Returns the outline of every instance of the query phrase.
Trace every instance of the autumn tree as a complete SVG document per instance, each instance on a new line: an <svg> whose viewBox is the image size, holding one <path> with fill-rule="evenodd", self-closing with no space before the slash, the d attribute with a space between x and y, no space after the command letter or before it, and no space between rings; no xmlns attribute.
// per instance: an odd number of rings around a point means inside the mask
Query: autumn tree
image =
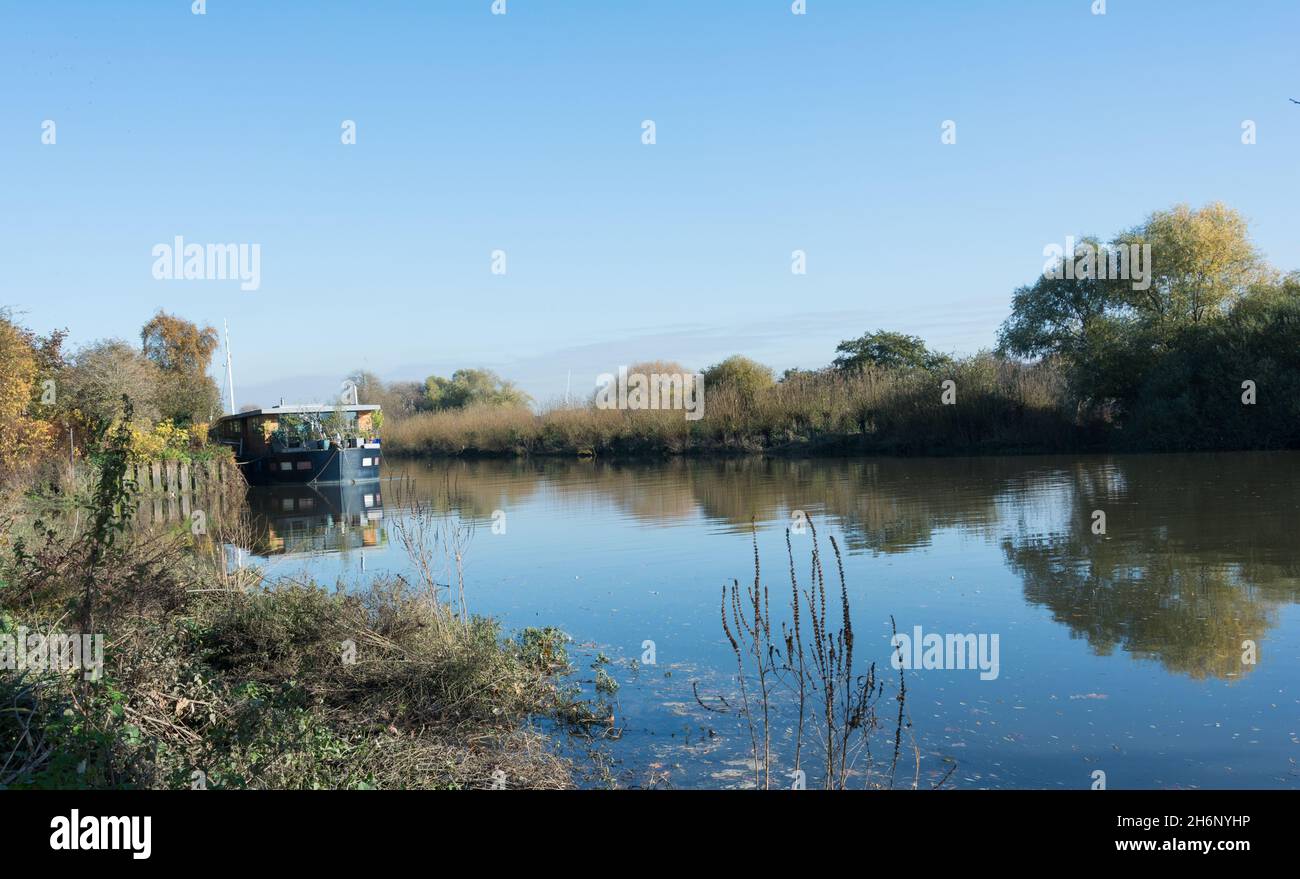
<svg viewBox="0 0 1300 879"><path fill-rule="evenodd" d="M1248 223L1238 212L1218 202L1196 210L1183 203L1165 211L1155 212L1141 225L1116 237L1115 246L1150 246L1152 278L1148 289L1135 289L1133 284L1120 284L1118 288L1148 327L1171 332L1181 325L1201 323L1225 315L1230 307L1256 286L1275 280L1275 272L1269 268L1249 238Z"/></svg>
<svg viewBox="0 0 1300 879"><path fill-rule="evenodd" d="M41 340L28 330L12 321L8 313L0 311L0 469L9 474L24 464L29 464L52 446L55 432L49 422L36 416L36 410L47 395L45 382L49 377L42 378L42 361Z"/></svg>
<svg viewBox="0 0 1300 879"><path fill-rule="evenodd" d="M158 365L129 344L120 340L105 340L85 345L74 354L61 382L63 395L67 404L85 425L114 422L121 415L124 397L130 400L137 425L148 428L162 417L159 405L161 374Z"/></svg>
<svg viewBox="0 0 1300 879"><path fill-rule="evenodd" d="M345 378L357 389L357 402L363 404L377 404L392 417L400 417L431 409L431 404L425 383L409 381L385 382L373 373L365 370L355 370Z"/></svg>
<svg viewBox="0 0 1300 879"><path fill-rule="evenodd" d="M382 399L386 391L385 383L374 373L364 370L355 370L346 377L345 384L349 384L356 389L357 402L361 404L382 404Z"/></svg>
<svg viewBox="0 0 1300 879"><path fill-rule="evenodd" d="M159 370L158 407L161 417L185 425L209 420L220 408L219 389L206 372L218 344L218 334L212 326L202 327L160 310L141 330L142 352Z"/></svg>
<svg viewBox="0 0 1300 879"><path fill-rule="evenodd" d="M1249 237L1248 225L1239 213L1216 202L1196 210L1183 204L1151 214L1142 224L1116 236L1104 250L1109 254L1127 250L1129 272L1123 277L1093 278L1076 270L1072 278L1044 275L1015 291L1011 313L998 334L1002 354L1060 358L1073 396L1083 405L1124 426L1120 441L1145 449L1293 447L1300 443L1300 325L1300 277L1283 277L1263 260ZM1264 390L1256 403L1244 409L1241 396L1245 379ZM1095 240L1083 242L1098 250Z"/></svg>

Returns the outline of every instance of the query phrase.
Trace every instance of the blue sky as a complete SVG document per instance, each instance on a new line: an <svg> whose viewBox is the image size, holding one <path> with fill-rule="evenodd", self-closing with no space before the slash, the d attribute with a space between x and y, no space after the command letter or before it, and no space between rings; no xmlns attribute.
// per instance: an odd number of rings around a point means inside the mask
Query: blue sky
<svg viewBox="0 0 1300 879"><path fill-rule="evenodd" d="M1279 268L1300 268L1295 212L1300 131L1300 6L1293 1L1108 0L1106 16L1092 15L1091 0L929 1L808 0L806 16L791 15L789 0L508 0L506 16L491 15L491 0L352 3L210 0L202 17L186 1L0 3L0 300L40 331L67 326L74 344L114 336L131 339L157 308L231 330L240 404L329 394L349 370L364 366L389 379L418 379L464 366L491 366L542 400L593 386L597 375L643 358L675 359L696 368L740 351L780 369L828 363L838 341L881 326L919 334L944 351L970 352L991 345L1014 288L1041 270L1043 246L1074 234L1109 235L1177 202L1225 201L1251 219L1256 242ZM180 234L188 241L260 243L262 288L244 293L235 281L157 281L150 249ZM340 144L342 120L357 122L357 144ZM793 250L807 252L807 275L790 273ZM490 273L495 249L507 251L507 275ZM957 122L957 144L940 143L943 121ZM1241 144L1241 123L1256 121L1257 144ZM644 119L657 123L657 144L641 144ZM57 144L40 143L45 119L56 122Z"/></svg>

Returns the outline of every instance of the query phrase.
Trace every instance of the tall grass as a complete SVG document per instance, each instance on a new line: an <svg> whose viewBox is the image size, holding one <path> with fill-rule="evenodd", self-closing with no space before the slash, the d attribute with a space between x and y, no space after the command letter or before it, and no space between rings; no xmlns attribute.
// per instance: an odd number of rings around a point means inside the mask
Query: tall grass
<svg viewBox="0 0 1300 879"><path fill-rule="evenodd" d="M522 408L481 407L422 414L391 422L385 433L385 446L394 453L439 456L595 455L680 454L727 451L746 452L820 449L917 453L1040 450L1059 450L1097 442L1099 425L1082 422L1062 375L1050 364L1023 364L983 354L934 370L867 370L851 373L828 371L795 375L757 392L726 386L705 386L703 418L690 422L680 410L601 410L592 405L549 407L538 413ZM943 381L955 382L956 401L949 405L941 400Z"/></svg>

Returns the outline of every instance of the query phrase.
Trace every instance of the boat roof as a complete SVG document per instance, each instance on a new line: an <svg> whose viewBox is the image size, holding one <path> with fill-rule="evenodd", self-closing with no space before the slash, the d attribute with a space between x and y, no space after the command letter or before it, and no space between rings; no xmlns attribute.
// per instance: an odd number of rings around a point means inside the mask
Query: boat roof
<svg viewBox="0 0 1300 879"><path fill-rule="evenodd" d="M252 409L231 415L224 415L218 420L229 420L263 416L292 415L329 413L338 410L345 412L365 413L379 411L382 407L377 404L367 404L335 406L324 404L295 404L289 405L282 404L275 406Z"/></svg>

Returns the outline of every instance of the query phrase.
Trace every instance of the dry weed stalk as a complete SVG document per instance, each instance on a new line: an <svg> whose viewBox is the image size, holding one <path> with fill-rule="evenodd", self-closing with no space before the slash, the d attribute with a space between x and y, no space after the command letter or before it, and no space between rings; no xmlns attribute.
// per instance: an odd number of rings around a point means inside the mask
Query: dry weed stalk
<svg viewBox="0 0 1300 879"><path fill-rule="evenodd" d="M416 497L411 502L408 516L398 518L392 527L418 576L425 594L435 606L442 606L441 591L445 589L448 593L446 607L451 617L464 627L469 623L465 584L464 559L474 533L473 523L456 514L454 485L444 479L442 504ZM403 488L399 486L399 508Z"/></svg>
<svg viewBox="0 0 1300 879"><path fill-rule="evenodd" d="M886 694L886 683L873 661L860 675L855 668L853 627L841 551L833 535L830 539L839 580L839 626L834 629L830 601L816 528L810 523L812 544L811 565L807 586L799 585L789 530L785 533L791 583L789 622L781 622L779 641L774 641L768 590L762 583L756 531L754 535L754 583L742 592L737 581L723 588L721 612L723 630L737 660L740 697L750 737L756 787L771 788L772 735L774 715L797 711L793 744L792 773L800 773L806 736L821 748L822 785L827 789L847 789L853 776L861 776L867 787L894 786L905 730L911 730L905 709L906 687L900 670L897 692L888 694L899 704L892 737L893 752L885 774L871 753L871 741L885 728L878 711ZM919 751L912 742L918 763L913 788L919 783ZM805 640L805 621L811 631Z"/></svg>

